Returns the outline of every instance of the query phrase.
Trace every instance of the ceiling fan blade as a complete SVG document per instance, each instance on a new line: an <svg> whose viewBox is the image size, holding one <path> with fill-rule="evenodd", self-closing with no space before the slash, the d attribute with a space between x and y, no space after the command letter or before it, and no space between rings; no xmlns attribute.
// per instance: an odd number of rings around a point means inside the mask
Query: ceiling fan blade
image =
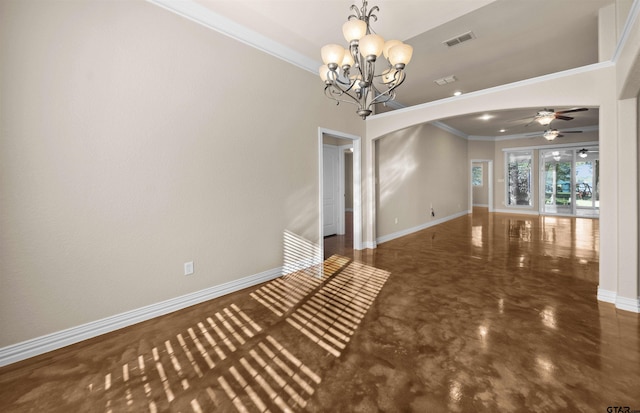
<svg viewBox="0 0 640 413"><path fill-rule="evenodd" d="M559 134L555 137L564 137L564 135L563 134Z"/></svg>
<svg viewBox="0 0 640 413"><path fill-rule="evenodd" d="M581 133L584 131L562 131L562 133Z"/></svg>
<svg viewBox="0 0 640 413"><path fill-rule="evenodd" d="M584 107L582 108L574 108L567 110L555 112L557 114L571 113L574 112L586 111L589 109Z"/></svg>
<svg viewBox="0 0 640 413"><path fill-rule="evenodd" d="M566 121L574 119L573 117L558 115L557 116L556 114L555 119L567 120Z"/></svg>

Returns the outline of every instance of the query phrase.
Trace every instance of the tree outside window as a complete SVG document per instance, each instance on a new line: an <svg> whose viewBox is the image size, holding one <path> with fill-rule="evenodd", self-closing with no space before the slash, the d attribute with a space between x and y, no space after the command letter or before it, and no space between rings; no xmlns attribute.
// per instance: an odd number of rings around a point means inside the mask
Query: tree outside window
<svg viewBox="0 0 640 413"><path fill-rule="evenodd" d="M532 153L529 151L525 152L509 152L506 154L507 160L507 166L508 180L507 184L508 206L532 206L532 200L531 192L532 172L531 166L532 162Z"/></svg>
<svg viewBox="0 0 640 413"><path fill-rule="evenodd" d="M483 186L483 166L481 165L473 165L472 168L472 186Z"/></svg>

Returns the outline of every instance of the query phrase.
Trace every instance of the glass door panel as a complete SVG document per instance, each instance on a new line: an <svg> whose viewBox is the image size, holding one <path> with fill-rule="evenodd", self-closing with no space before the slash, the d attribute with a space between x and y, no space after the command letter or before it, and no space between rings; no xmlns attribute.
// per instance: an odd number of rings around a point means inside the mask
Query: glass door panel
<svg viewBox="0 0 640 413"><path fill-rule="evenodd" d="M575 195L573 189L572 171L573 161L573 150L554 150L552 151L542 151L541 156L543 164L544 178L544 190L543 213L548 214L573 214L573 208Z"/></svg>
<svg viewBox="0 0 640 413"><path fill-rule="evenodd" d="M583 148L577 151L575 171L576 201L576 215L581 216L599 216L599 152L597 147L589 147Z"/></svg>

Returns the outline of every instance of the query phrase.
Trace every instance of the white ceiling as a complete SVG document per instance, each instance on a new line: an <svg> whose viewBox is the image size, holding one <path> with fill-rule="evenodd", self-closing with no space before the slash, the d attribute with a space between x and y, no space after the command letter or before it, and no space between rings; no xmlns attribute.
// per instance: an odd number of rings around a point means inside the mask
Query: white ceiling
<svg viewBox="0 0 640 413"><path fill-rule="evenodd" d="M369 0L369 7L379 6L378 21L372 23L372 28L386 39L397 38L414 46L414 58L407 67L407 80L398 90L396 100L405 107L449 97L457 90L466 93L598 62L598 10L616 0ZM202 6L287 47L320 64L320 49L325 43L347 44L342 37L341 27L351 13L350 6L354 4L361 8L361 0L195 0ZM478 123L477 114L442 121L466 135L493 136L500 135L499 129L509 129L508 134L529 133L531 127L523 128L530 121L513 121L528 116L533 117L539 107L531 110L499 113L491 120ZM568 122L554 121L554 128L597 125L597 109L575 114L575 120ZM478 38L450 48L441 43L446 40L471 30ZM446 86L437 86L433 80L453 74L458 80ZM319 80L318 91L322 94L322 86Z"/></svg>

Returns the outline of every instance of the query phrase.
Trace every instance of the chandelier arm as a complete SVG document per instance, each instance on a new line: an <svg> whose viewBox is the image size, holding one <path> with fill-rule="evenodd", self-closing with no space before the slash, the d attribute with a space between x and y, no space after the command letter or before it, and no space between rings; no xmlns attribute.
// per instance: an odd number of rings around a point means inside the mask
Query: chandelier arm
<svg viewBox="0 0 640 413"><path fill-rule="evenodd" d="M354 11L356 13L354 14L349 15L347 20L358 19L362 19L363 14L362 16L360 9L354 4L353 3L350 7L350 10ZM363 8L365 7L364 5Z"/></svg>
<svg viewBox="0 0 640 413"><path fill-rule="evenodd" d="M369 109L373 107L373 105L389 102L394 100L395 98L395 91L387 90L386 92L380 93L369 103L368 107Z"/></svg>
<svg viewBox="0 0 640 413"><path fill-rule="evenodd" d="M337 104L343 103L352 104L357 106L360 108L360 104L354 97L347 93L336 92L336 91L331 89L331 85L327 85L325 88L325 95L329 98L337 102ZM343 99L340 99L333 95L337 95L340 96L345 95L353 99L354 101L347 100Z"/></svg>
<svg viewBox="0 0 640 413"><path fill-rule="evenodd" d="M373 19L373 21L377 21L377 15L372 13L374 13L380 10L378 6L374 6L369 12L366 16L366 21L368 26L371 19Z"/></svg>
<svg viewBox="0 0 640 413"><path fill-rule="evenodd" d="M356 81L356 80L350 81L352 80L348 77L344 77L348 81L342 81L339 76L338 78L337 73L336 74L335 78L331 79L330 78L331 84L334 88L342 93L346 93L347 94L355 87Z"/></svg>
<svg viewBox="0 0 640 413"><path fill-rule="evenodd" d="M368 61L368 59L365 63L365 67L364 71L367 73L362 73L363 81L368 85L369 85L373 86L373 82L375 75L375 60L373 61Z"/></svg>
<svg viewBox="0 0 640 413"><path fill-rule="evenodd" d="M334 83L330 83L325 88L325 95L336 101L340 103L341 102L358 105L359 106L361 105L360 100L349 92L353 86L353 83L348 89L344 90ZM339 99L335 96L346 96L353 100L352 101Z"/></svg>
<svg viewBox="0 0 640 413"><path fill-rule="evenodd" d="M394 78L393 85L388 89L384 92L380 92L375 87L374 89L380 93L374 97L368 106L370 107L375 104L387 102L395 98L395 89L403 83L406 77L403 71L399 71L395 73ZM388 99L380 98L386 96Z"/></svg>
<svg viewBox="0 0 640 413"><path fill-rule="evenodd" d="M352 66L357 68L359 73L363 80L365 79L363 71L362 72L363 60L361 54L359 53L359 49L357 44L352 43L349 47L349 50L353 59L354 59L354 66Z"/></svg>

